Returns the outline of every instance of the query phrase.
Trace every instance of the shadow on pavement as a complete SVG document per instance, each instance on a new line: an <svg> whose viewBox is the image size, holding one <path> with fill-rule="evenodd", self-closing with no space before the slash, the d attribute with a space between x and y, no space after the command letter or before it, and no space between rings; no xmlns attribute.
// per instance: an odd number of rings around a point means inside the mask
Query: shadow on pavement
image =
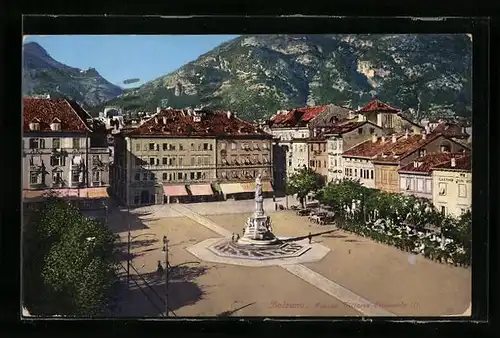
<svg viewBox="0 0 500 338"><path fill-rule="evenodd" d="M222 312L216 315L218 317L227 317L231 316L240 310L241 310L256 303L257 302L252 302L240 307L233 310L230 310Z"/></svg>
<svg viewBox="0 0 500 338"><path fill-rule="evenodd" d="M108 214L108 225L111 230L116 233L127 232L130 228L130 231L149 229L149 227L144 223L143 219L153 214L149 212L137 213L130 212L126 209L113 208ZM152 220L148 219L148 221L154 221L152 218Z"/></svg>
<svg viewBox="0 0 500 338"><path fill-rule="evenodd" d="M115 253L117 258L121 261L125 261L128 259L132 260L136 257L142 256L146 252L158 249L154 248L143 250L140 252L132 252L128 256L128 244L125 240L125 242L120 242L116 244L115 249ZM131 240L130 247L131 251L138 248L145 248L153 245L160 240L154 238L148 238L150 239L136 240Z"/></svg>
<svg viewBox="0 0 500 338"><path fill-rule="evenodd" d="M129 289L124 288L122 298L124 301L120 312L115 315L121 317L163 317L165 310L165 301L166 287L164 274L159 274L155 272L150 273L142 274L143 280L135 274L132 277L140 287L140 288L132 281ZM186 306L193 305L204 297L207 293L194 281L199 277L205 274L209 268L202 266L181 266L171 268L168 289L168 298L169 316L174 317L176 310Z"/></svg>

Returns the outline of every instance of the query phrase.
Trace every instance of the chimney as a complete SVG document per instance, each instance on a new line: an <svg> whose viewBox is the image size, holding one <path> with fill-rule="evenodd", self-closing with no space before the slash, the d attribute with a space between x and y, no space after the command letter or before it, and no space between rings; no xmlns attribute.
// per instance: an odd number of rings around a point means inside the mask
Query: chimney
<svg viewBox="0 0 500 338"><path fill-rule="evenodd" d="M426 135L428 134L424 131L422 134L422 140L426 140Z"/></svg>
<svg viewBox="0 0 500 338"><path fill-rule="evenodd" d="M166 125L167 123L167 119L164 115L162 119L163 119L163 124Z"/></svg>
<svg viewBox="0 0 500 338"><path fill-rule="evenodd" d="M375 134L373 134L372 137L372 143L376 143L378 139L377 135Z"/></svg>
<svg viewBox="0 0 500 338"><path fill-rule="evenodd" d="M453 169L456 165L456 159L455 158L451 158L451 166Z"/></svg>
<svg viewBox="0 0 500 338"><path fill-rule="evenodd" d="M431 126L427 125L425 127L425 132L423 133L429 133L430 131L430 127Z"/></svg>
<svg viewBox="0 0 500 338"><path fill-rule="evenodd" d="M318 130L316 129L318 128L314 128L313 131L313 137L317 137Z"/></svg>
<svg viewBox="0 0 500 338"><path fill-rule="evenodd" d="M157 113L160 113L161 109L160 107L157 107L156 110Z"/></svg>
<svg viewBox="0 0 500 338"><path fill-rule="evenodd" d="M155 117L155 124L158 124L158 117Z"/></svg>
<svg viewBox="0 0 500 338"><path fill-rule="evenodd" d="M348 115L348 119L352 119L355 118L354 112L353 111L349 111Z"/></svg>
<svg viewBox="0 0 500 338"><path fill-rule="evenodd" d="M413 167L416 168L418 167L418 162L415 160L413 163Z"/></svg>
<svg viewBox="0 0 500 338"><path fill-rule="evenodd" d="M393 134L392 137L392 143L396 143L397 139L395 134Z"/></svg>
<svg viewBox="0 0 500 338"><path fill-rule="evenodd" d="M230 119L231 119L232 115L233 114L229 111L227 111L226 115L227 113L227 118Z"/></svg>
<svg viewBox="0 0 500 338"><path fill-rule="evenodd" d="M383 135L381 138L381 143L385 143L386 139L385 135L384 137Z"/></svg>
<svg viewBox="0 0 500 338"><path fill-rule="evenodd" d="M405 132L405 139L408 139L409 135L409 131L407 129Z"/></svg>

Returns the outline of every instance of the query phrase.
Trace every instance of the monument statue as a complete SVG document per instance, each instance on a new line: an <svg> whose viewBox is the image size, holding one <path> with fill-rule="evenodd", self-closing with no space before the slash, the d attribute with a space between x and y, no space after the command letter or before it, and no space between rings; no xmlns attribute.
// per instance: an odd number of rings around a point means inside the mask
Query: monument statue
<svg viewBox="0 0 500 338"><path fill-rule="evenodd" d="M254 214L250 217L248 219L246 223L246 228L243 233L243 236L239 242L257 244L260 242L275 242L277 239L271 231L271 223L270 216L266 215L264 209L264 201L262 193L262 185L261 175L258 175L255 181L256 186L255 189L255 207Z"/></svg>

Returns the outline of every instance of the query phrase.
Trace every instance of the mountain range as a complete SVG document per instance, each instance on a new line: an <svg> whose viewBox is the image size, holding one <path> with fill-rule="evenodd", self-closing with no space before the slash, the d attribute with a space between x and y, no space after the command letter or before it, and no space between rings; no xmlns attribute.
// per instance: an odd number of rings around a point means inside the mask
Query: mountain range
<svg viewBox="0 0 500 338"><path fill-rule="evenodd" d="M224 43L171 73L160 77L137 88L124 91L101 78L93 88L92 95L81 95L89 92L93 76L55 62L39 62L35 56L24 71L35 75L35 91L46 88L53 89L40 74L54 73L54 69L63 68L65 73L59 78L49 77L51 85L61 81L58 92L91 105L90 111L95 114L107 105L121 106L126 111L154 111L157 106L169 106L174 108L206 106L237 111L238 115L249 120L270 117L276 110L332 103L354 108L364 105L374 97L404 110L410 109L415 118L454 115L471 116L472 66L472 39L466 34L370 35L268 35L242 36ZM34 71L32 64L40 65ZM50 58L45 51L44 59Z"/></svg>
<svg viewBox="0 0 500 338"><path fill-rule="evenodd" d="M48 54L46 50L37 43L30 42L23 45L23 79L22 83L24 95L42 95L49 94L53 97L69 97L87 108L94 107L115 98L124 92L123 89L109 82L100 75L95 69L91 68L84 70L68 66L55 60Z"/></svg>

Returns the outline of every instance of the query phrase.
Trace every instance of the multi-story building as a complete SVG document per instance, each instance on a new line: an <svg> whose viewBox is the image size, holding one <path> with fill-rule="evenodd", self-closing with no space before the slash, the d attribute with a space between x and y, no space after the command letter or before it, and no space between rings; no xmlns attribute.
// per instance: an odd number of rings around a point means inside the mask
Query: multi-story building
<svg viewBox="0 0 500 338"><path fill-rule="evenodd" d="M106 209L107 189L109 185L109 152L106 142L106 135L105 130L101 130L101 126L95 123L87 112L75 102L66 99L32 98L23 98L23 192L25 205L29 208L33 207L43 199L44 194L52 193L75 200L81 210L86 210L91 214L93 210L98 214Z"/></svg>
<svg viewBox="0 0 500 338"><path fill-rule="evenodd" d="M359 121L354 119L341 123L339 123L329 128L325 136L327 137L328 165L327 169L328 173L327 178L328 182L338 179L342 179L344 176L343 156L344 149L348 149L373 137L373 135L382 135L383 131L382 128L368 121Z"/></svg>
<svg viewBox="0 0 500 338"><path fill-rule="evenodd" d="M390 106L389 105L378 100L373 100L365 106L358 110L357 112L363 119L383 128L385 136L395 133L404 133L405 131L409 131L413 134L420 134L424 129L423 127L411 121L403 116L401 110Z"/></svg>
<svg viewBox="0 0 500 338"><path fill-rule="evenodd" d="M307 140L308 160L309 160L308 167L314 170L317 174L321 176L326 183L328 172L328 163L327 140L325 134L326 130L323 127L321 130L313 129L313 135Z"/></svg>
<svg viewBox="0 0 500 338"><path fill-rule="evenodd" d="M434 166L450 161L454 157L459 157L463 154L447 153L436 153L430 154L418 158L406 165L400 168L398 171L400 183L400 188L399 192L406 195L410 195L431 200L433 199L432 170Z"/></svg>
<svg viewBox="0 0 500 338"><path fill-rule="evenodd" d="M339 120L345 119L349 113L348 109L332 105L298 108L290 110L280 111L268 121L268 125L272 135L276 138L275 147L281 147L282 151L275 151L276 156L284 153L285 157L283 160L275 158L275 163L285 163L283 167L280 166L275 168L275 181L277 186L284 186L284 182L287 176L292 175L296 170L309 165L309 154L307 147L306 140L312 135L311 130L314 127L324 127Z"/></svg>
<svg viewBox="0 0 500 338"><path fill-rule="evenodd" d="M342 154L343 178L359 180L361 184L369 188L375 188L375 169L373 165L372 160L375 156L386 149L392 146L385 135L380 137L374 134L371 138L371 140L365 141L347 150Z"/></svg>
<svg viewBox="0 0 500 338"><path fill-rule="evenodd" d="M472 201L472 184L471 161L471 155L467 154L460 157L450 159L450 161L437 165L432 169L433 189L433 204L443 213L457 217L470 210Z"/></svg>
<svg viewBox="0 0 500 338"><path fill-rule="evenodd" d="M195 200L203 197L210 198L218 192L225 196L246 193L249 189L241 184L254 181L256 176L261 173L266 191L271 190L272 156L271 140L272 136L227 112L188 109L182 110L164 109L138 127L115 137L115 162L113 188L115 195L127 205L139 205L169 203L174 201ZM229 183L237 184L230 188Z"/></svg>
<svg viewBox="0 0 500 338"><path fill-rule="evenodd" d="M261 132L245 122L241 121L240 125L235 125L226 129L223 135L218 136L216 144L217 152L217 164L216 177L219 184L215 185L221 191L226 199L230 196L235 198L246 197L251 197L255 190L255 179L260 175L263 182L263 194L274 192L271 184L273 176L272 135ZM232 120L236 119L229 114L227 119Z"/></svg>
<svg viewBox="0 0 500 338"><path fill-rule="evenodd" d="M424 133L417 135L407 135L398 138L395 134L391 138L391 146L385 149L375 156L372 160L375 170L375 188L390 192L399 192L400 182L398 172L399 168L412 162L416 159L431 153L456 153L470 150L465 146L441 134L428 134Z"/></svg>

